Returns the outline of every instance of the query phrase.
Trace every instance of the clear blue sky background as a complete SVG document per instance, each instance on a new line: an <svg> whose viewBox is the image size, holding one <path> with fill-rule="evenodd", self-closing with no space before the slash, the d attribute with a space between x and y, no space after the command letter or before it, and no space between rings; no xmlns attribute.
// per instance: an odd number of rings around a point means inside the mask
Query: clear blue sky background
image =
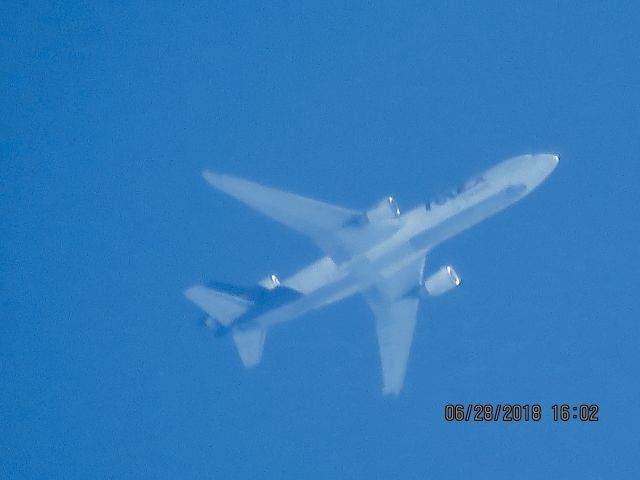
<svg viewBox="0 0 640 480"><path fill-rule="evenodd" d="M397 2L346 5L342 2L205 2L180 5L143 2L126 7L109 4L1 2L0 85L0 477L11 478L638 478L639 245L640 12L636 2L498 2L462 6L454 2ZM464 288L421 305L405 389L398 398L382 397L378 355L371 315L361 298L352 299L270 332L261 367L245 372L229 340L219 340L195 324L202 314L180 294L187 285L210 279L249 285L273 271L287 276L321 253L306 240L208 188L199 172L212 168L349 207L363 209L391 193L406 209L509 156L532 151L559 152L563 159L553 176L535 193L507 211L440 247L429 259L430 269L451 261L465 278ZM445 403L540 403L545 417L538 423L445 423ZM598 424L553 423L552 403L599 403L601 420Z"/></svg>

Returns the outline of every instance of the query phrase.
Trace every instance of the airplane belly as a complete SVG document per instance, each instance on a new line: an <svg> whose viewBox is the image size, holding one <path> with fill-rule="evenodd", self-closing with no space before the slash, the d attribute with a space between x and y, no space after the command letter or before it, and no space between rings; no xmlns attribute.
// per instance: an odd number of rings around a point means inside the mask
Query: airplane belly
<svg viewBox="0 0 640 480"><path fill-rule="evenodd" d="M334 280L339 276L340 272L336 264L329 256L326 256L306 267L283 281L284 285L302 293L307 294L318 289Z"/></svg>
<svg viewBox="0 0 640 480"><path fill-rule="evenodd" d="M268 327L297 318L309 312L320 308L329 304L337 302L355 294L359 291L358 285L354 283L352 279L345 277L337 281L326 285L287 304L264 313L252 320L252 323L257 323L264 327Z"/></svg>

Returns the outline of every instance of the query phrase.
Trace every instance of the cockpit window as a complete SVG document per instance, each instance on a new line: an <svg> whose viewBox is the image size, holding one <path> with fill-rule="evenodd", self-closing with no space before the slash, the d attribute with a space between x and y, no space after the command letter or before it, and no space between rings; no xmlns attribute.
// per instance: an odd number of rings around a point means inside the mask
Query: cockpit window
<svg viewBox="0 0 640 480"><path fill-rule="evenodd" d="M485 178L481 176L469 180L462 184L456 188L450 190L438 196L431 202L426 202L426 209L429 210L431 209L432 205L442 205L446 203L451 199L485 182Z"/></svg>
<svg viewBox="0 0 640 480"><path fill-rule="evenodd" d="M456 189L452 189L439 195L433 200L431 202L427 202L426 205L427 210L430 210L433 205L439 206L443 205L453 198L457 195Z"/></svg>
<svg viewBox="0 0 640 480"><path fill-rule="evenodd" d="M484 182L486 180L481 176L468 180L457 188L457 193L462 193L467 191Z"/></svg>
<svg viewBox="0 0 640 480"><path fill-rule="evenodd" d="M437 205L442 205L446 203L451 197L453 196L449 195L442 194L435 198L433 202L434 203Z"/></svg>

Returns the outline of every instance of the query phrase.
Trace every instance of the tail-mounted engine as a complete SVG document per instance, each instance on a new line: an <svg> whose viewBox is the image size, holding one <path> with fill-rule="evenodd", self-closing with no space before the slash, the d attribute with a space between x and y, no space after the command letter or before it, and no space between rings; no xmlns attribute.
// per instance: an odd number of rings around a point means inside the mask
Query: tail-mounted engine
<svg viewBox="0 0 640 480"><path fill-rule="evenodd" d="M373 223L377 221L396 218L400 216L400 210L397 202L394 197L390 196L384 199L375 206L367 211L366 214L369 221Z"/></svg>
<svg viewBox="0 0 640 480"><path fill-rule="evenodd" d="M462 281L460 277L452 266L447 265L442 267L423 282L423 289L431 296L438 296L460 285Z"/></svg>

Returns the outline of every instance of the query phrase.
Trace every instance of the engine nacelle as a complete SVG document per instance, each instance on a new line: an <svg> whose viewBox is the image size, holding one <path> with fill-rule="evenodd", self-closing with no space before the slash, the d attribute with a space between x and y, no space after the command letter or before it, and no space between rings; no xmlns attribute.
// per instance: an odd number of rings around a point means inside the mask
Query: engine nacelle
<svg viewBox="0 0 640 480"><path fill-rule="evenodd" d="M272 290L279 287L281 283L279 277L275 274L273 274L268 277L258 282L260 286L268 290Z"/></svg>
<svg viewBox="0 0 640 480"><path fill-rule="evenodd" d="M400 216L400 210L397 201L391 196L384 199L375 206L367 211L366 214L369 221L373 223L380 220L396 218Z"/></svg>
<svg viewBox="0 0 640 480"><path fill-rule="evenodd" d="M452 266L447 265L442 267L436 272L426 279L423 284L424 290L431 296L438 296L460 285L462 281L460 277Z"/></svg>

